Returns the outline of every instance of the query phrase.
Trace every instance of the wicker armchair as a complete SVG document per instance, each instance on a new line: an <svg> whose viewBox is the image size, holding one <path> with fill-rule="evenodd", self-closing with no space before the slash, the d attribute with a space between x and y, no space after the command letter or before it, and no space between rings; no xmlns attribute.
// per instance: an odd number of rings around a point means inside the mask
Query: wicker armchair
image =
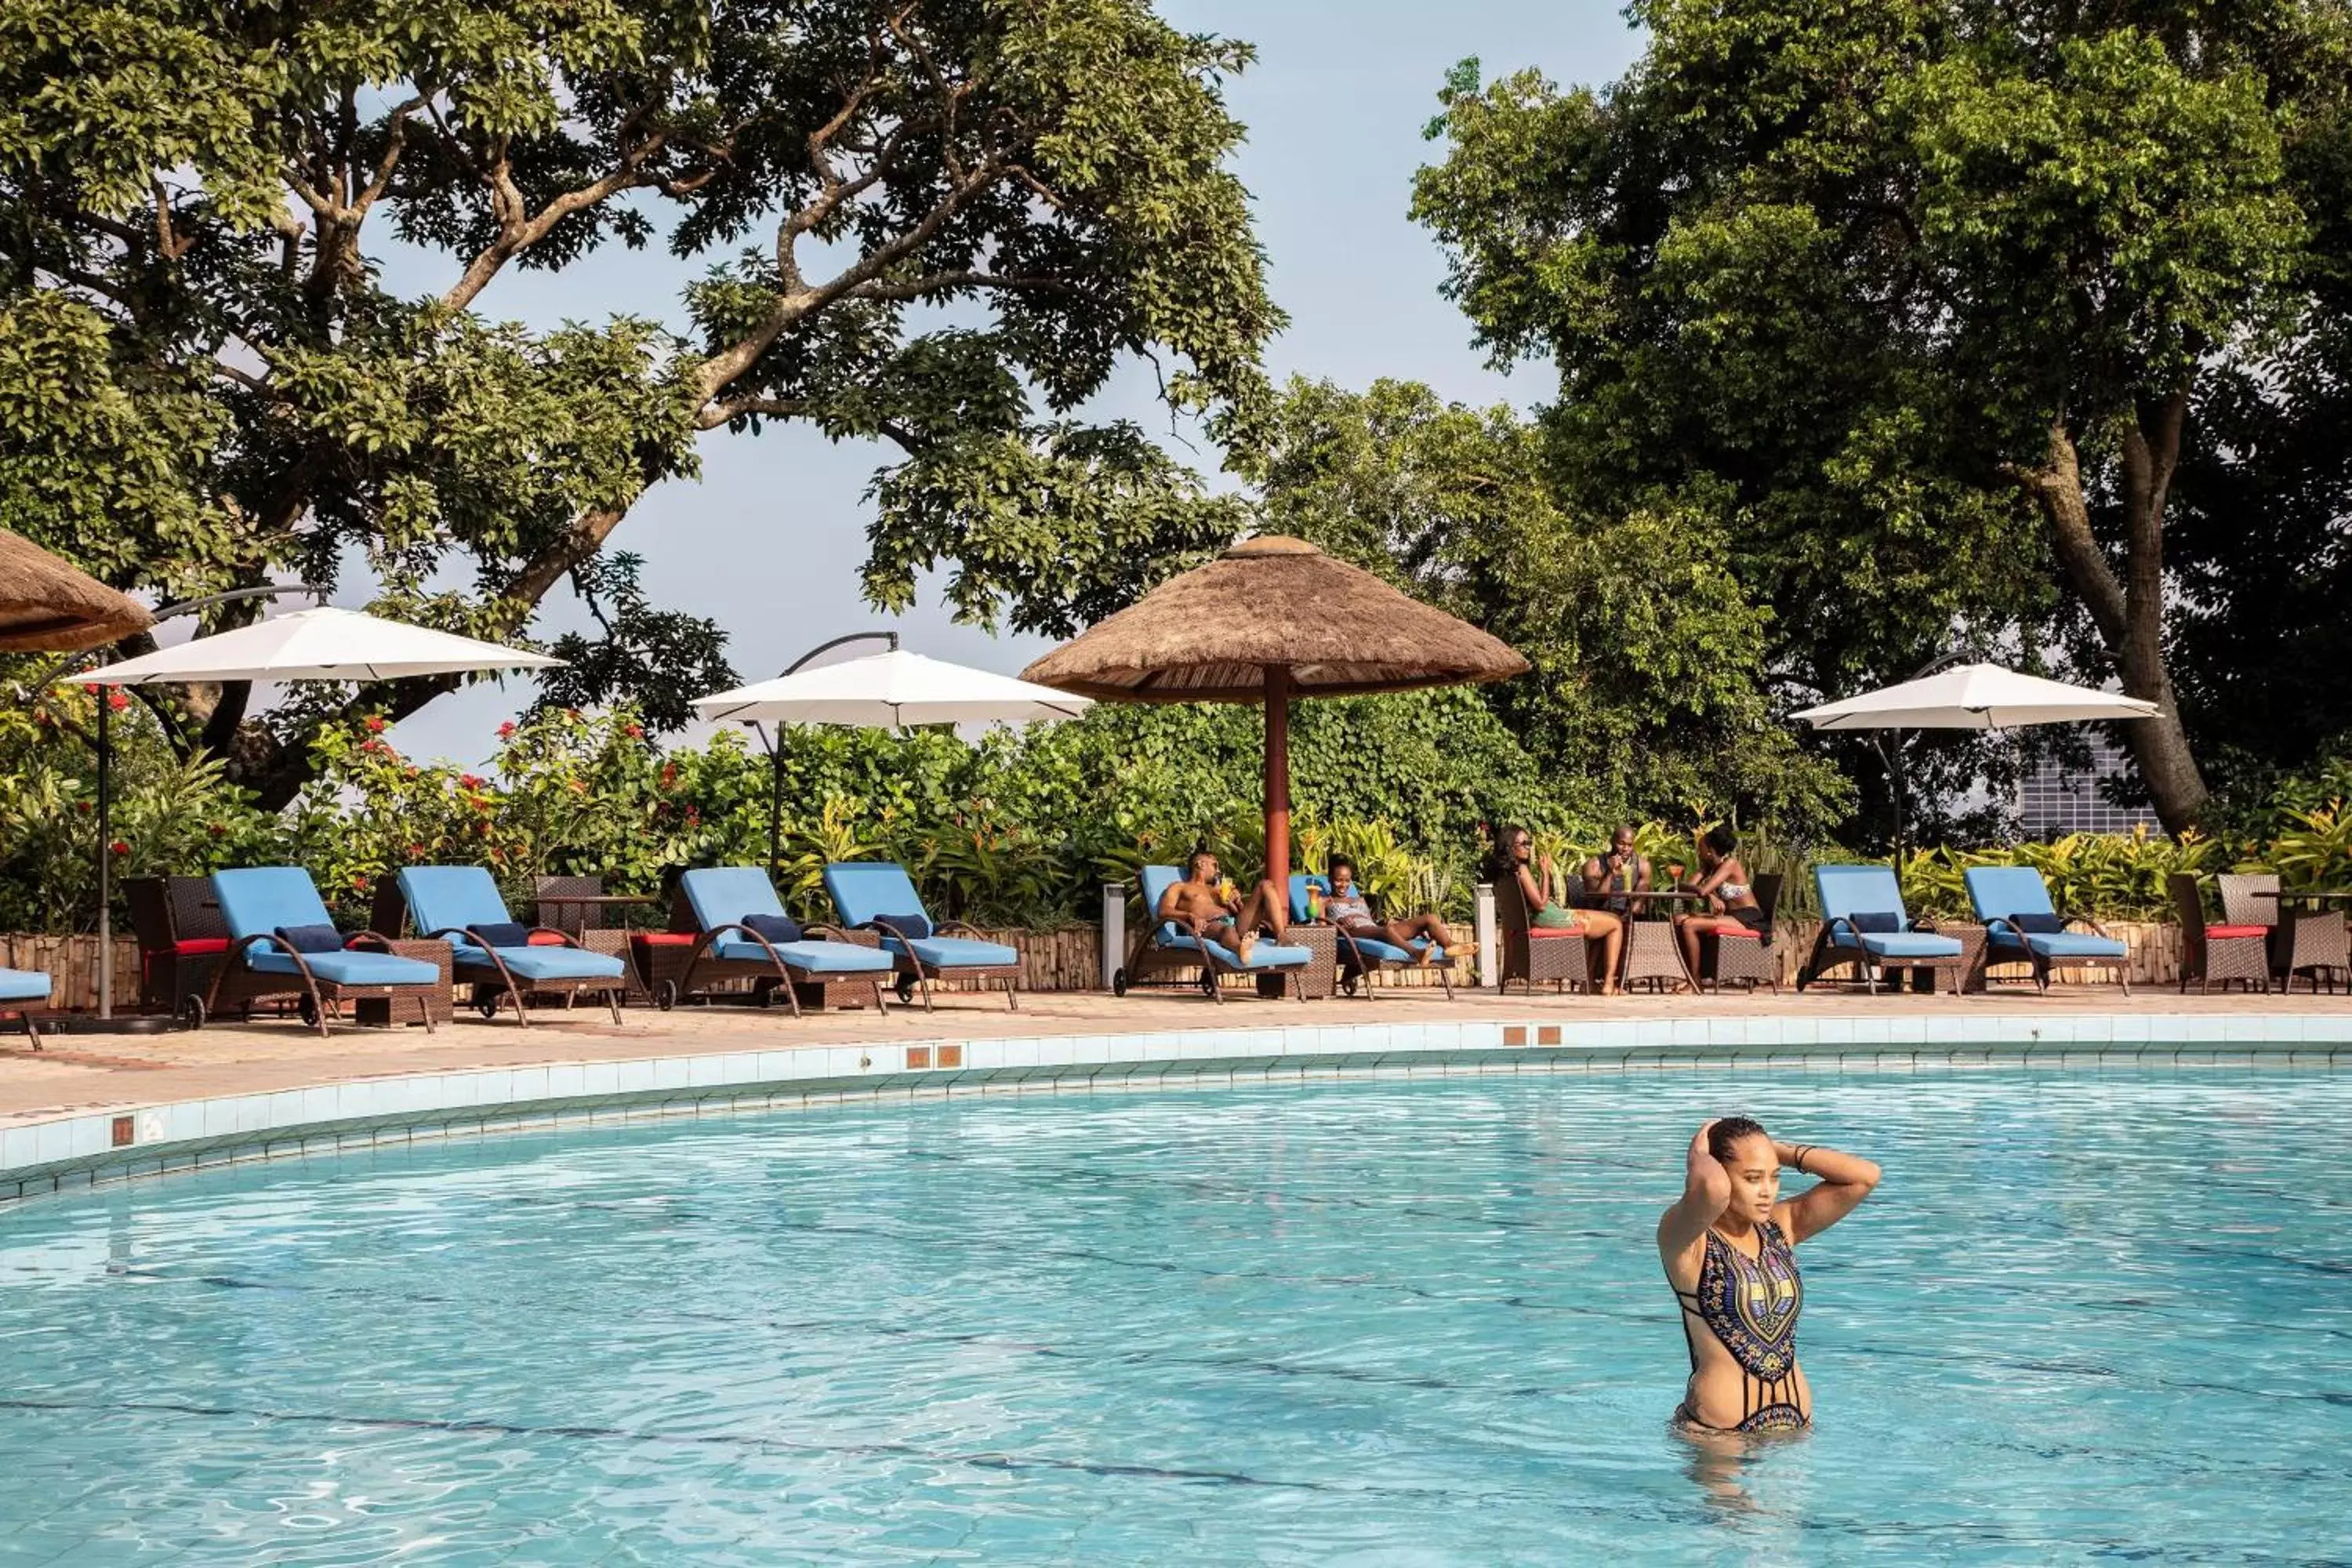
<svg viewBox="0 0 2352 1568"><path fill-rule="evenodd" d="M1719 993L1727 984L1744 984L1751 993L1759 984L1769 985L1777 995L1779 963L1774 921L1785 876L1780 872L1756 875L1751 889L1762 917L1762 927L1750 934L1730 934L1710 931L1701 933L1699 981L1702 990L1710 980Z"/></svg>
<svg viewBox="0 0 2352 1568"><path fill-rule="evenodd" d="M1531 994L1538 984L1551 983L1557 994L1576 984L1590 992L1595 989L1591 970L1592 954L1585 936L1580 932L1538 933L1523 887L1515 874L1499 879L1495 889L1500 953L1498 989L1506 994L1514 980L1522 983Z"/></svg>
<svg viewBox="0 0 2352 1568"><path fill-rule="evenodd" d="M569 902L565 900L601 898L604 892L603 878L596 876L540 876L534 881L536 925L562 932L578 941L587 930L601 924L601 906L593 903Z"/></svg>
<svg viewBox="0 0 2352 1568"><path fill-rule="evenodd" d="M2268 989L2268 926L2256 924L2207 924L2199 880L2192 873L2176 872L2168 877L2168 888L2181 928L2180 991L2184 994L2192 979L2200 983L2200 992L2209 993L2217 982L2224 987L2235 981L2250 992L2258 984Z"/></svg>
<svg viewBox="0 0 2352 1568"><path fill-rule="evenodd" d="M2268 927L2268 973L2278 980L2283 990L2291 991L2295 976L2302 975L2315 994L2324 975L2331 994L2347 973L2347 945L2344 917L2339 911L2299 907L2294 898L2279 899L2280 879L2272 872L2218 876L2225 921L2234 925Z"/></svg>
<svg viewBox="0 0 2352 1568"><path fill-rule="evenodd" d="M180 1015L206 994L230 945L229 931L205 877L142 877L125 879L124 889L140 954L141 1011Z"/></svg>

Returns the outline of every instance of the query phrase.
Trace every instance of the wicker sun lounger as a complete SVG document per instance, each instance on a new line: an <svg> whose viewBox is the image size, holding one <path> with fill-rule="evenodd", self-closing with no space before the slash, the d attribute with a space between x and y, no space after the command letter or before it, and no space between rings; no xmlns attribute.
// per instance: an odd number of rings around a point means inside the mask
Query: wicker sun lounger
<svg viewBox="0 0 2352 1568"><path fill-rule="evenodd" d="M827 927L801 928L789 919L765 868L739 866L690 869L680 877L677 897L699 930L677 977L662 974L651 981L656 1005L667 1010L704 984L725 980L751 980L756 1002L768 1007L781 990L796 1017L802 1012L798 985L866 982L878 1014L888 1012L882 993L894 967L891 958L877 948L841 939L845 934ZM753 927L773 921L767 935Z"/></svg>
<svg viewBox="0 0 2352 1568"><path fill-rule="evenodd" d="M1223 975L1281 976L1297 1001L1306 1001L1305 973L1315 957L1309 949L1261 940L1253 943L1249 962L1244 964L1234 946L1209 937L1202 922L1162 920L1158 912L1168 890L1182 879L1183 873L1174 866L1148 865L1139 868L1139 892L1144 906L1143 925L1122 967L1112 976L1112 990L1118 996L1141 986L1195 986L1221 1005L1224 1001Z"/></svg>
<svg viewBox="0 0 2352 1568"><path fill-rule="evenodd" d="M1946 974L1951 994L1958 994L1965 949L1959 940L1914 927L1905 910L1894 869L1885 865L1819 865L1813 868L1823 918L1814 948L1796 983L1800 992L1843 966L1855 966L1871 992L1878 991L1880 974L1906 968Z"/></svg>
<svg viewBox="0 0 2352 1568"><path fill-rule="evenodd" d="M2046 994L2053 972L2075 968L2103 968L2110 972L2129 996L2129 953L2126 945L2084 917L2059 918L2042 874L2032 867L1974 867L1965 871L1964 879L1974 911L1988 931L1984 963L2029 963L2037 990Z"/></svg>
<svg viewBox="0 0 2352 1568"><path fill-rule="evenodd" d="M1425 938L1416 938L1410 946L1400 946L1386 940L1358 936L1335 925L1338 983L1344 993L1354 996L1362 978L1383 969L1423 969L1436 975L1448 1000L1454 998L1450 975L1454 961L1444 949ZM1308 919L1308 889L1329 894L1328 879L1320 874L1293 873L1288 890L1293 922L1305 923ZM1375 993L1368 984L1361 988L1368 998Z"/></svg>
<svg viewBox="0 0 2352 1568"><path fill-rule="evenodd" d="M245 1010L255 1001L289 995L299 998L302 1018L325 1036L332 1005L345 999L381 998L393 1005L412 1001L429 1033L434 1026L427 995L442 980L437 967L393 953L388 937L372 931L345 935L338 931L308 872L295 866L217 871L212 879L220 910L231 935L231 946L194 1022L232 1008Z"/></svg>
<svg viewBox="0 0 2352 1568"><path fill-rule="evenodd" d="M976 929L961 921L932 922L904 868L890 862L847 862L826 865L823 874L824 886L845 928L875 931L898 970L898 993L901 1001L910 1001L919 988L926 1012L930 1010L932 980L1003 980L1010 1007L1017 1011L1021 961L1017 949L987 940Z"/></svg>
<svg viewBox="0 0 2352 1568"><path fill-rule="evenodd" d="M601 994L616 1024L626 967L621 957L587 952L571 935L548 928L529 928L512 921L490 873L481 867L408 867L398 873L396 888L419 934L449 943L455 980L474 986L473 1005L486 1017L494 1017L503 998L512 1002L518 1024L528 1026L527 994L561 994L568 1006L583 993Z"/></svg>

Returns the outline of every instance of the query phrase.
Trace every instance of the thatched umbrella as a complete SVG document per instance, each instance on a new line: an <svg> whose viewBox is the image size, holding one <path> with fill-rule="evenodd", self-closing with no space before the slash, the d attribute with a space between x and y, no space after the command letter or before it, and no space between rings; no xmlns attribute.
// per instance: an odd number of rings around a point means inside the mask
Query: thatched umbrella
<svg viewBox="0 0 2352 1568"><path fill-rule="evenodd" d="M0 652L77 651L112 643L146 628L152 623L146 608L12 531L0 529Z"/></svg>
<svg viewBox="0 0 2352 1568"><path fill-rule="evenodd" d="M1267 876L1278 882L1288 871L1287 702L1294 697L1341 696L1498 680L1526 671L1528 663L1498 638L1402 594L1371 574L1292 537L1261 536L1236 544L1217 560L1171 580L1026 668L1022 679L1102 700L1119 702L1264 702L1266 715L1265 780Z"/></svg>

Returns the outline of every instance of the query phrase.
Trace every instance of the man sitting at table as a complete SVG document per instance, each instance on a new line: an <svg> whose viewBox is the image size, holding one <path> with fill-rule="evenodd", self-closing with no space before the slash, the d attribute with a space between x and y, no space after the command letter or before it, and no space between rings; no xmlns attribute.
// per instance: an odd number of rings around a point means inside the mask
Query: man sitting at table
<svg viewBox="0 0 2352 1568"><path fill-rule="evenodd" d="M1368 900L1356 882L1354 864L1348 857L1334 855L1328 861L1327 875L1329 891L1322 902L1322 915L1333 925L1360 941L1378 941L1414 952L1420 964L1428 965L1440 948L1450 959L1475 956L1478 949L1475 942L1457 942L1445 922L1433 912L1382 921L1374 919ZM1423 939L1429 944L1415 951L1412 942Z"/></svg>
<svg viewBox="0 0 2352 1568"><path fill-rule="evenodd" d="M1609 851L1588 859L1583 868L1583 883L1589 907L1604 909L1622 917L1631 914L1634 900L1626 894L1652 889L1652 865L1636 848L1636 831L1632 826L1621 826L1614 833Z"/></svg>
<svg viewBox="0 0 2352 1568"><path fill-rule="evenodd" d="M1221 880L1217 857L1204 848L1198 848L1188 858L1185 879L1171 886L1162 898L1155 917L1184 925L1198 921L1207 940L1230 944L1241 963L1247 965L1257 935L1264 931L1279 944L1286 932L1286 898L1269 881L1261 880L1244 900L1229 880Z"/></svg>

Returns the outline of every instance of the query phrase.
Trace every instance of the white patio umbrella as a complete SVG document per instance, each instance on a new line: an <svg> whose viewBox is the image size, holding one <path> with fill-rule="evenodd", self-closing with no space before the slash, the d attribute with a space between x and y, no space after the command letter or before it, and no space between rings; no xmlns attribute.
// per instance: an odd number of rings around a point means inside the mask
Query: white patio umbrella
<svg viewBox="0 0 2352 1568"><path fill-rule="evenodd" d="M2154 715L2158 706L2152 701L2021 674L1990 663L1954 665L1892 686L1799 711L1792 716L1826 731L1896 731L1886 756L1895 785L1895 841L1898 858L1902 850L1904 805L1900 762L1900 731L1907 729L2004 730L2045 723L2138 719Z"/></svg>
<svg viewBox="0 0 2352 1568"><path fill-rule="evenodd" d="M509 668L546 668L564 662L554 658L340 608L320 607L290 613L66 678L67 683L91 686L189 684L233 681L366 681ZM100 1018L111 1018L112 946L110 939L109 792L100 789L99 823ZM110 763L102 728L100 764L102 778Z"/></svg>
<svg viewBox="0 0 2352 1568"><path fill-rule="evenodd" d="M895 728L945 723L1048 721L1075 717L1093 705L1091 700L1018 679L929 658L897 647L895 633L852 635L890 638L888 650L816 668L795 668L771 680L696 700L691 705L705 721L840 725L866 728ZM771 866L781 858L782 747L772 746ZM836 644L827 644L803 657L802 665Z"/></svg>

